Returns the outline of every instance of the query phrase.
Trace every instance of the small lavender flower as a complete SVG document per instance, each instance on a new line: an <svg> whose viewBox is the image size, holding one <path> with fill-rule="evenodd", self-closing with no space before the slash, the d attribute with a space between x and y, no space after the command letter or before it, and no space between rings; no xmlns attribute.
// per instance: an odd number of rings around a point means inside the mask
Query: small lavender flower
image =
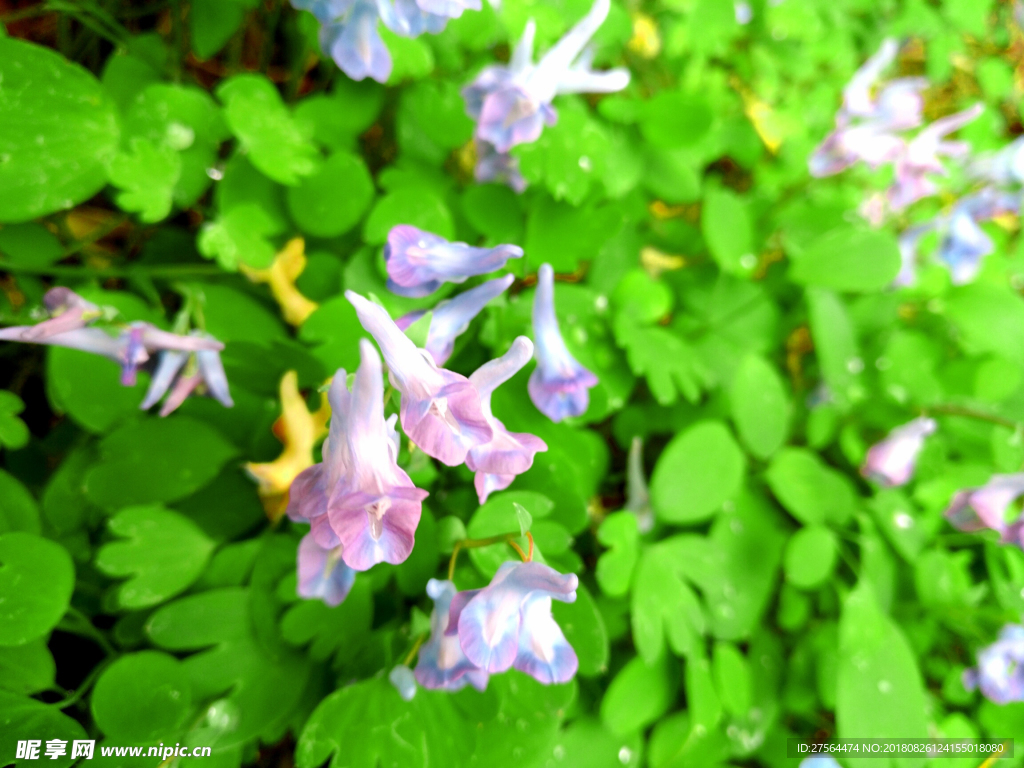
<svg viewBox="0 0 1024 768"><path fill-rule="evenodd" d="M139 408L146 411L170 391L160 411L160 416L165 417L178 408L190 394L200 386L225 407L234 407L219 350L205 349L191 353L174 350L161 351L145 397ZM213 339L208 335L194 330L190 335L197 338ZM191 358L196 362L189 369L185 367ZM180 373L184 367L186 372Z"/></svg>
<svg viewBox="0 0 1024 768"><path fill-rule="evenodd" d="M408 225L397 225L390 230L384 252L389 277L388 288L398 295L416 298L426 296L435 291L445 282L461 283L472 276L487 274L502 268L510 258L521 258L524 252L519 246L506 244L490 248L476 248L460 242L451 243L441 237Z"/></svg>
<svg viewBox="0 0 1024 768"><path fill-rule="evenodd" d="M413 672L408 666L401 664L394 667L389 674L389 681L399 694L402 699L408 702L415 698L417 690L417 682Z"/></svg>
<svg viewBox="0 0 1024 768"><path fill-rule="evenodd" d="M974 159L970 164L969 171L972 176L1000 186L1008 186L1024 182L1024 137L1020 137L1007 146L997 152L984 154Z"/></svg>
<svg viewBox="0 0 1024 768"><path fill-rule="evenodd" d="M936 421L926 417L920 417L891 431L885 439L870 448L861 471L864 476L886 486L892 487L907 484L913 475L918 455L923 447L925 437L934 433L937 428Z"/></svg>
<svg viewBox="0 0 1024 768"><path fill-rule="evenodd" d="M475 138L477 157L474 173L475 180L480 183L499 183L504 184L520 194L527 188L528 184L520 172L519 159L508 153L500 153L490 143Z"/></svg>
<svg viewBox="0 0 1024 768"><path fill-rule="evenodd" d="M429 639L420 650L414 674L416 679L425 689L459 690L469 683L479 690L485 690L490 676L470 662L461 649L457 632L457 624L449 625L450 606L456 594L454 582L431 579L427 585L427 593L435 603L431 616L431 633Z"/></svg>
<svg viewBox="0 0 1024 768"><path fill-rule="evenodd" d="M973 280L980 268L982 259L994 250L994 244L989 236L980 228L979 223L1019 209L1019 200L1016 196L986 188L977 193L961 199L954 207L948 218L943 220L945 233L937 252L937 257L950 268L953 284L964 284Z"/></svg>
<svg viewBox="0 0 1024 768"><path fill-rule="evenodd" d="M1002 542L1022 545L1021 532L1024 526L1018 513L1014 522L1008 521L1005 514L1010 505L1024 493L1024 473L1005 475L995 475L981 488L962 490L955 494L944 514L947 520L959 530L969 532L979 531L987 528L999 532Z"/></svg>
<svg viewBox="0 0 1024 768"><path fill-rule="evenodd" d="M599 73L591 69L592 53L583 49L606 18L610 8L610 0L596 0L590 12L544 55L536 65L532 65L532 52L535 29L531 21L516 48L509 67L502 69L492 67L485 70L464 92L470 114L478 123L476 137L492 145L498 153L505 153L515 145L535 141L546 125L554 125L558 116L551 104L556 95L572 93L606 93L622 90L629 83L629 72L623 68Z"/></svg>
<svg viewBox="0 0 1024 768"><path fill-rule="evenodd" d="M480 669L492 674L502 672L513 666L545 684L568 682L579 668L577 656L551 614L552 598L565 602L575 602L578 579L574 574L563 575L546 565L536 562L506 562L500 566L490 584L482 589L458 593L452 600L449 624L457 627L459 643L468 660Z"/></svg>
<svg viewBox="0 0 1024 768"><path fill-rule="evenodd" d="M964 157L971 149L966 142L944 140L947 135L954 132L978 117L983 110L983 105L978 104L968 109L937 120L925 128L907 144L903 153L895 161L895 180L887 193L891 210L898 211L921 199L935 194L939 187L929 178L930 174L947 175L947 171L941 161L940 157Z"/></svg>
<svg viewBox="0 0 1024 768"><path fill-rule="evenodd" d="M561 422L564 418L579 416L586 412L589 404L589 389L598 383L597 377L578 362L570 353L560 332L554 305L554 272L550 265L542 264L538 272L538 279L533 308L533 327L536 347L537 365L529 379L528 388L531 399L537 408L554 422Z"/></svg>
<svg viewBox="0 0 1024 768"><path fill-rule="evenodd" d="M475 446L489 442L494 436L482 409L480 394L467 378L437 366L429 355L418 348L398 327L383 308L350 291L344 293L355 308L361 324L376 340L387 363L392 381L401 394L400 417L405 434L427 454L450 466L456 466L464 462L468 451Z"/></svg>
<svg viewBox="0 0 1024 768"><path fill-rule="evenodd" d="M980 651L977 656L978 666L964 671L962 679L964 687L968 690L980 689L985 697L997 704L1002 705L1014 702L1024 701L1024 626L1010 624L1003 627L996 642Z"/></svg>
<svg viewBox="0 0 1024 768"><path fill-rule="evenodd" d="M36 342L46 337L85 327L102 316L102 309L65 287L56 287L47 291L42 302L52 317L29 328L22 333L21 340L28 342Z"/></svg>
<svg viewBox="0 0 1024 768"><path fill-rule="evenodd" d="M433 311L425 348L438 366L443 366L453 353L455 340L468 329L469 325L488 303L503 293L514 281L512 274L486 282L447 301L440 303Z"/></svg>
<svg viewBox="0 0 1024 768"><path fill-rule="evenodd" d="M345 564L341 556L341 548L325 549L317 544L312 534L306 534L299 544L297 557L298 581L298 594L305 599L319 599L332 608L345 600L354 583L356 572Z"/></svg>
<svg viewBox="0 0 1024 768"><path fill-rule="evenodd" d="M518 475L524 473L532 466L535 454L547 450L547 443L530 433L510 433L501 421L493 416L490 402L493 391L513 376L527 364L533 355L533 345L527 337L518 337L506 354L485 364L470 376L470 381L480 393L484 413L493 432L492 441L471 448L466 458L466 466L475 473L475 484L480 504L484 504L491 492L506 489Z"/></svg>

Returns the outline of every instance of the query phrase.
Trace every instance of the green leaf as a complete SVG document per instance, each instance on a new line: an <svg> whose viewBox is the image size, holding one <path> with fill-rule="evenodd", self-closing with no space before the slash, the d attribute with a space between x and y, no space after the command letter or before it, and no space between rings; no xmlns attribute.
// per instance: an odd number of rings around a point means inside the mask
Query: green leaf
<svg viewBox="0 0 1024 768"><path fill-rule="evenodd" d="M330 607L319 600L301 600L287 610L281 620L281 635L288 643L298 646L309 645L309 655L316 660L326 660L334 654L359 647L369 634L373 617L373 597L368 580L359 576L345 600L338 606Z"/></svg>
<svg viewBox="0 0 1024 768"><path fill-rule="evenodd" d="M657 516L666 522L677 524L692 524L709 518L739 490L743 478L745 461L742 453L726 426L719 421L706 421L694 425L672 439L659 458L652 475L650 489L652 506Z"/></svg>
<svg viewBox="0 0 1024 768"><path fill-rule="evenodd" d="M870 586L863 579L843 604L839 626L839 665L837 682L836 719L839 738L926 738L928 734L927 705L923 683L911 648L900 629L882 613ZM923 758L904 758L895 764L908 767L923 765ZM884 759L875 761L880 766L894 764Z"/></svg>
<svg viewBox="0 0 1024 768"><path fill-rule="evenodd" d="M857 496L854 486L846 476L826 465L815 453L803 448L786 448L777 453L767 471L766 477L773 493L791 514L806 525L819 525L827 521L839 524L846 523L857 507Z"/></svg>
<svg viewBox="0 0 1024 768"><path fill-rule="evenodd" d="M422 187L398 189L379 199L365 221L362 238L370 245L382 245L386 240L389 231L398 224L409 224L449 240L454 237L454 226L451 214L444 200L432 191Z"/></svg>
<svg viewBox="0 0 1024 768"><path fill-rule="evenodd" d="M784 559L784 566L787 580L796 586L805 589L812 589L821 585L832 575L838 553L838 542L834 533L824 526L813 525L801 529L792 536L787 544Z"/></svg>
<svg viewBox="0 0 1024 768"><path fill-rule="evenodd" d="M705 197L701 212L701 228L711 254L723 271L733 274L742 275L750 274L758 262L754 249L753 225L747 207L741 198L727 190L710 190Z"/></svg>
<svg viewBox="0 0 1024 768"><path fill-rule="evenodd" d="M649 666L641 657L634 657L623 667L611 682L601 703L600 712L602 723L613 733L620 736L635 732L658 720L673 705L678 687L678 663L663 656Z"/></svg>
<svg viewBox="0 0 1024 768"><path fill-rule="evenodd" d="M519 525L520 535L525 536L530 530L533 522L532 517L528 511L520 504L516 502L513 502L513 506L515 510L516 518Z"/></svg>
<svg viewBox="0 0 1024 768"><path fill-rule="evenodd" d="M58 544L29 533L13 532L0 535L0 646L14 646L21 645L46 634L56 626L68 608L75 581L74 567L69 553Z"/></svg>
<svg viewBox="0 0 1024 768"><path fill-rule="evenodd" d="M596 677L607 672L610 652L608 634L603 620L595 602L588 589L582 583L578 586L576 602L570 603L555 601L551 604L553 616L576 653L579 661L578 674L583 677Z"/></svg>
<svg viewBox="0 0 1024 768"><path fill-rule="evenodd" d="M526 254L524 258L531 270L549 262L556 272L572 272L576 270L581 260L590 260L605 242L614 235L621 225L622 212L611 206L597 208L586 206L577 208L565 202L555 201L544 195L536 198L528 220L524 247Z"/></svg>
<svg viewBox="0 0 1024 768"><path fill-rule="evenodd" d="M199 421L182 416L164 420L148 419L121 427L103 439L100 444L100 458L86 476L86 493L90 500L108 509L118 509L129 505L171 501L189 495L216 477L220 469L238 451L215 430Z"/></svg>
<svg viewBox="0 0 1024 768"><path fill-rule="evenodd" d="M616 312L616 321L621 316L630 321L640 324L652 324L658 322L672 311L674 304L674 296L670 287L665 282L652 278L644 269L632 269L624 274L616 286L611 298Z"/></svg>
<svg viewBox="0 0 1024 768"><path fill-rule="evenodd" d="M0 142L0 222L26 221L69 208L93 196L106 184L106 165L116 152L119 139L119 127L114 106L105 95L98 81L83 68L66 60L56 51L9 37L0 39L0 122L4 127Z"/></svg>
<svg viewBox="0 0 1024 768"><path fill-rule="evenodd" d="M701 726L712 731L722 719L722 703L713 678L711 664L702 652L687 661L685 667L685 687L688 707L694 726Z"/></svg>
<svg viewBox="0 0 1024 768"><path fill-rule="evenodd" d="M372 202L375 192L372 178L362 158L348 152L335 152L316 173L305 178L298 185L287 189L287 200L289 212L299 228L308 235L325 238L336 237L352 229L364 215Z"/></svg>
<svg viewBox="0 0 1024 768"><path fill-rule="evenodd" d="M64 249L61 243L51 232L41 225L33 223L9 224L0 228L0 251L6 260L21 266L38 267L47 266L60 259L64 254Z"/></svg>
<svg viewBox="0 0 1024 768"><path fill-rule="evenodd" d="M707 373L695 350L674 332L659 326L639 326L627 320L615 324L616 340L626 351L630 369L634 374L645 376L652 393L660 405L671 405L681 395L693 403L699 398L701 390L707 383Z"/></svg>
<svg viewBox="0 0 1024 768"><path fill-rule="evenodd" d="M27 426L17 415L24 410L24 403L18 396L4 389L0 394L0 445L13 450L19 449L28 444L30 436Z"/></svg>
<svg viewBox="0 0 1024 768"><path fill-rule="evenodd" d="M602 522L597 534L598 541L609 550L600 555L597 563L595 575L603 593L611 597L621 597L629 592L634 569L639 556L639 533L636 516L632 512L624 511L608 515Z"/></svg>
<svg viewBox="0 0 1024 768"><path fill-rule="evenodd" d="M192 710L192 693L187 671L178 659L158 651L143 651L122 656L105 669L97 681L91 697L91 711L97 725L109 739L130 743L155 742L159 740L172 741Z"/></svg>
<svg viewBox="0 0 1024 768"><path fill-rule="evenodd" d="M27 768L38 765L43 758L51 768L67 768L79 759L72 760L70 746L74 740L83 740L88 737L81 724L64 714L54 706L7 691L0 691L0 753L17 768ZM15 759L18 740L37 739L43 742L34 758L26 759ZM63 756L52 758L45 757L45 740L59 739L66 741L69 747Z"/></svg>
<svg viewBox="0 0 1024 768"><path fill-rule="evenodd" d="M128 152L123 152L110 161L109 174L111 183L122 190L116 196L116 202L125 211L138 213L141 221L149 223L157 222L167 217L172 208L174 190L181 175L181 158L173 148L165 145L158 145L141 138L132 138Z"/></svg>
<svg viewBox="0 0 1024 768"><path fill-rule="evenodd" d="M433 71L435 63L432 49L424 40L417 38L401 37L385 27L381 27L380 32L394 63L388 81L388 85L395 85L407 79L419 80L427 76Z"/></svg>
<svg viewBox="0 0 1024 768"><path fill-rule="evenodd" d="M1024 362L1024 300L1008 287L985 283L974 283L951 290L946 309L946 315L960 334L958 340L962 349L969 354L995 353L1018 363Z"/></svg>
<svg viewBox="0 0 1024 768"><path fill-rule="evenodd" d="M55 685L56 664L43 637L21 645L0 648L0 687L9 691L27 695L53 689Z"/></svg>
<svg viewBox="0 0 1024 768"><path fill-rule="evenodd" d="M753 682L750 666L747 659L733 644L719 641L715 644L712 662L712 675L723 706L734 717L744 717L753 705Z"/></svg>
<svg viewBox="0 0 1024 768"><path fill-rule="evenodd" d="M554 754L559 755L563 763L574 768L639 768L643 753L641 736L636 734L624 736L616 736L603 727L599 721L589 718L580 718L573 721L560 735Z"/></svg>
<svg viewBox="0 0 1024 768"><path fill-rule="evenodd" d="M126 609L136 609L156 605L181 592L194 582L203 571L215 545L193 522L158 505L135 507L122 510L107 522L111 533L127 540L107 543L100 548L96 557L96 567L110 577L131 577L116 588L117 606Z"/></svg>
<svg viewBox="0 0 1024 768"><path fill-rule="evenodd" d="M774 368L762 356L750 354L743 360L736 372L730 393L731 414L741 439L751 453L762 459L767 459L779 449L786 440L791 413L791 406L782 380Z"/></svg>
<svg viewBox="0 0 1024 768"><path fill-rule="evenodd" d="M704 137L710 129L713 119L713 114L706 100L701 96L676 91L664 90L643 105L641 116L641 131L645 139L656 147L669 148L692 145Z"/></svg>
<svg viewBox="0 0 1024 768"><path fill-rule="evenodd" d="M631 603L633 639L640 657L651 665L664 654L666 633L671 648L676 655L689 657L700 648L706 625L697 596L684 580L671 545L657 545L643 552L637 569Z"/></svg>
<svg viewBox="0 0 1024 768"><path fill-rule="evenodd" d="M36 500L19 480L4 470L0 470L0 534L17 531L37 534L41 533L40 511Z"/></svg>
<svg viewBox="0 0 1024 768"><path fill-rule="evenodd" d="M901 260L896 238L889 232L865 228L845 227L827 233L815 239L805 249L797 249L792 252L793 265L789 276L797 283L846 292L863 292L880 290L889 285L899 272Z"/></svg>
<svg viewBox="0 0 1024 768"><path fill-rule="evenodd" d="M449 693L420 690L411 702L405 702L387 680L379 678L360 682L338 690L323 699L310 716L301 734L295 753L297 768L318 768L331 758L331 768L376 768L380 765L423 767L446 763L461 764L470 752L471 737L461 716L456 710Z"/></svg>
<svg viewBox="0 0 1024 768"><path fill-rule="evenodd" d="M251 74L234 75L218 85L216 93L225 105L225 118L232 132L238 139L253 165L270 179L289 186L297 185L302 178L313 174L320 168L320 154L308 136L304 134L286 107L274 85L263 76Z"/></svg>
<svg viewBox="0 0 1024 768"><path fill-rule="evenodd" d="M123 387L120 382L120 369L116 362L101 356L73 349L55 347L48 350L46 369L47 373L46 384L50 399L58 412L66 413L76 422L89 431L96 433L106 432L118 423L139 412L139 405L144 396L145 376L140 377L139 383L133 387Z"/></svg>
<svg viewBox="0 0 1024 768"><path fill-rule="evenodd" d="M254 269L264 269L270 266L276 254L276 247L267 239L277 231L277 225L264 208L254 203L247 203L232 208L213 221L206 223L200 231L197 241L197 247L203 256L216 260L223 269L234 272L241 263Z"/></svg>
<svg viewBox="0 0 1024 768"><path fill-rule="evenodd" d="M308 124L315 140L331 150L350 150L354 148L356 138L374 124L384 103L384 87L369 79L357 82L344 78L335 78L331 93L310 95L302 99L295 108L294 116L297 122Z"/></svg>
<svg viewBox="0 0 1024 768"><path fill-rule="evenodd" d="M860 379L864 364L859 352L853 325L845 306L835 294L821 289L809 289L807 293L810 313L810 325L816 353L823 377L836 404L842 408L863 398L865 391Z"/></svg>
<svg viewBox="0 0 1024 768"><path fill-rule="evenodd" d="M255 8L256 3L251 0L192 0L189 13L192 49L200 60L207 60L222 49L241 26L247 9Z"/></svg>

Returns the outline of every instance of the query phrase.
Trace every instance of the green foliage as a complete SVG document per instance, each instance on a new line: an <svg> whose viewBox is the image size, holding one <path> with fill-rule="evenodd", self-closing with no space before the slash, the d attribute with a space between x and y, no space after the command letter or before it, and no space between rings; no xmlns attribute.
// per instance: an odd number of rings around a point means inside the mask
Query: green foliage
<svg viewBox="0 0 1024 768"><path fill-rule="evenodd" d="M831 178L810 177L807 157L832 129L850 76L887 36L905 42L884 78L925 75L928 120L982 103L983 115L950 139L969 142L972 158L1001 149L1020 133L1020 29L1011 4L962 0L615 1L593 44L594 69L629 68L631 84L616 94L559 94L556 121L509 153L528 185L523 192L473 177L480 150L462 91L485 68L505 63L532 18L541 56L590 8L591 0L508 0L465 12L438 34L409 37L379 28L394 65L387 83L350 80L334 63L318 18L284 0L184 0L164 8L135 3L15 3L0 30L0 313L3 327L39 322L45 290L64 285L103 309L103 326L145 321L167 331L202 330L218 339L235 407L223 408L201 387L167 419L138 409L155 371L155 353L126 388L115 360L66 347L0 343L0 758L11 761L19 739L95 739L100 746L175 744L212 748L212 756L171 760L181 768L438 766L630 768L784 768L787 739L1011 736L1024 743L1024 704L998 705L964 686L964 671L1024 609L1024 552L995 534L954 532L942 514L955 493L1024 467L1024 242L1012 215L981 224L994 246L971 281L952 280L932 255L950 229L924 235L915 285L893 287L907 252L897 233L951 211L948 189L978 191L984 183L951 161L940 192L874 225L864 221L890 172L858 166ZM400 434L398 464L428 495L409 559L359 573L346 599L335 607L297 596L296 545L308 528L284 515L288 480L324 453L317 413L328 376L357 368L363 330L344 290L372 296L394 316L426 310L408 335L422 343L438 303L497 275L475 277L416 300L390 293L382 251L391 228L404 223L475 247L514 243L525 250L505 268L516 282L465 328L446 367L465 376L527 334L538 267L554 267L557 320L569 351L598 378L584 415L553 424L529 400L531 364L492 394L493 413L512 431L538 435L548 446L510 486L479 505L470 470L440 465ZM483 587L516 551L580 578L575 603L553 602L552 614L580 661L573 682L545 687L518 670L491 676L486 690L426 691L405 702L387 678L400 663L413 667L431 626L427 581L452 577L460 591ZM883 488L863 466L871 445L922 414L938 420L904 486ZM261 495L246 470L270 465L285 479ZM300 388L282 420L281 383L292 370ZM298 236L305 240L303 265L274 260ZM96 756L99 763L129 767L146 759ZM399 395L388 381L385 412L398 413ZM876 764L923 765L906 756Z"/></svg>

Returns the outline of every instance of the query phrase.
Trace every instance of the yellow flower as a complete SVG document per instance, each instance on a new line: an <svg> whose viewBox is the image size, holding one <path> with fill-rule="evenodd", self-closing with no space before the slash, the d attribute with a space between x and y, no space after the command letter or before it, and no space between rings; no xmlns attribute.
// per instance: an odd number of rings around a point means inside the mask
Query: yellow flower
<svg viewBox="0 0 1024 768"><path fill-rule="evenodd" d="M655 58L661 50L662 43L656 22L651 16L639 12L634 15L633 22L633 36L627 43L628 48L642 58L649 59Z"/></svg>
<svg viewBox="0 0 1024 768"><path fill-rule="evenodd" d="M282 414L273 425L273 433L284 445L284 450L275 461L267 463L247 463L244 468L258 484L258 492L268 517L275 522L285 513L288 503L288 491L295 478L304 470L313 465L313 448L327 433L327 427L330 417L330 408L326 394L321 394L321 406L318 411L310 413L299 390L296 371L289 371L283 377L280 386Z"/></svg>
<svg viewBox="0 0 1024 768"><path fill-rule="evenodd" d="M272 294L280 306L285 320L293 326L300 326L318 308L318 304L308 299L300 293L295 284L296 279L300 276L306 265L306 259L304 251L304 240L300 237L289 241L267 269L254 269L241 264L241 271L253 282L269 284Z"/></svg>

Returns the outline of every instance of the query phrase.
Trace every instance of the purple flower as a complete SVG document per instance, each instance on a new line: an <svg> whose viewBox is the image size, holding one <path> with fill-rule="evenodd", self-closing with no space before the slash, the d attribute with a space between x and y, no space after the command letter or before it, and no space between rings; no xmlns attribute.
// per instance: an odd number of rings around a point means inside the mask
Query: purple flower
<svg viewBox="0 0 1024 768"><path fill-rule="evenodd" d="M809 168L812 176L821 177L833 175L859 162L875 167L894 160L905 150L905 141L893 132L915 127L921 123L922 101L919 93L928 83L922 78L899 79L888 84L875 97L872 90L875 83L896 57L898 46L895 40L886 39L878 52L857 71L843 92L843 104L836 116L836 128L809 157Z"/></svg>
<svg viewBox="0 0 1024 768"><path fill-rule="evenodd" d="M102 312L99 307L87 301L66 287L56 287L47 291L43 298L44 305L52 317L29 328L23 332L21 341L34 342L46 337L81 328L102 316Z"/></svg>
<svg viewBox="0 0 1024 768"><path fill-rule="evenodd" d="M439 15L428 10L427 6L437 7L449 6L458 13L452 13L453 18L461 15L463 9L459 3L449 3L426 0L376 0L378 10L382 21L390 30L403 37L414 38L426 32L437 34L445 29L449 15Z"/></svg>
<svg viewBox="0 0 1024 768"><path fill-rule="evenodd" d="M323 25L320 32L321 47L351 79L359 81L369 77L384 84L390 75L392 68L391 56L380 35L377 26L379 16L375 4L362 0L356 0L343 18Z"/></svg>
<svg viewBox="0 0 1024 768"><path fill-rule="evenodd" d="M991 219L1019 208L1019 202L1015 196L987 188L959 201L945 222L946 230L937 252L937 257L949 267L953 284L964 284L973 280L980 268L982 258L994 251L994 244L989 236L979 227L979 222Z"/></svg>
<svg viewBox="0 0 1024 768"><path fill-rule="evenodd" d="M511 378L528 363L533 354L533 345L527 337L518 337L507 352L501 357L486 363L470 376L470 381L480 393L484 413L493 432L491 441L471 448L466 458L466 467L475 472L475 485L480 503L485 503L490 493L507 488L517 475L524 473L532 466L535 454L547 450L546 442L529 433L510 433L501 421L493 416L490 403L491 395L496 388Z"/></svg>
<svg viewBox="0 0 1024 768"><path fill-rule="evenodd" d="M462 651L457 632L457 624L449 627L450 606L456 594L456 587L451 581L432 579L427 583L427 594L435 601L431 617L431 636L420 650L414 678L425 688L453 691L462 689L468 682L481 691L486 689L489 675L470 662Z"/></svg>
<svg viewBox="0 0 1024 768"><path fill-rule="evenodd" d="M329 395L332 412L330 431L323 451L324 461L304 471L297 477L290 490L288 511L292 519L310 521L313 538L322 548L333 548L341 544L344 563L358 571L366 570L379 562L402 563L413 549L415 531L421 515L421 503L428 493L415 487L405 472L398 467L393 428L384 420L382 371L380 360L370 341L360 340L361 362L350 393L346 387L347 376L342 369L335 375Z"/></svg>
<svg viewBox="0 0 1024 768"><path fill-rule="evenodd" d="M434 292L445 282L461 283L472 276L487 274L504 267L509 258L522 258L523 249L514 245L500 245L493 248L476 248L460 242L451 243L441 237L408 225L397 225L390 230L384 252L389 277L388 288L398 295L416 298L426 296Z"/></svg>
<svg viewBox="0 0 1024 768"><path fill-rule="evenodd" d="M478 138L475 141L477 157L474 173L475 180L480 183L499 183L504 184L520 195L528 185L519 168L519 159L508 153L500 153L489 143Z"/></svg>
<svg viewBox="0 0 1024 768"><path fill-rule="evenodd" d="M1024 137L1020 137L1010 144L997 152L983 155L973 160L970 167L971 175L975 178L982 179L1001 186L1007 186L1024 182Z"/></svg>
<svg viewBox="0 0 1024 768"><path fill-rule="evenodd" d="M1018 514L1015 522L1007 521L1005 513L1011 504L1024 493L1024 473L1007 475L995 475L981 488L962 490L955 494L944 514L947 520L958 530L972 532L987 528L999 532L1004 543L1021 544L1021 531L1024 526Z"/></svg>
<svg viewBox="0 0 1024 768"><path fill-rule="evenodd" d="M891 431L885 439L870 448L861 471L864 476L885 486L893 487L906 484L913 475L918 455L922 449L925 437L935 432L937 425L934 420L926 417L920 417Z"/></svg>
<svg viewBox="0 0 1024 768"><path fill-rule="evenodd" d="M538 280L533 307L533 327L536 347L537 365L530 377L528 385L529 394L536 407L554 422L559 422L565 418L579 416L586 412L589 404L589 389L598 383L597 377L581 365L570 353L560 332L554 305L554 273L550 265L542 264L538 272Z"/></svg>
<svg viewBox="0 0 1024 768"><path fill-rule="evenodd" d="M301 541L298 548L298 594L305 599L319 599L332 608L345 600L354 583L356 571L349 567L343 562L340 547L326 550L317 544L312 534L307 534Z"/></svg>
<svg viewBox="0 0 1024 768"><path fill-rule="evenodd" d="M362 326L375 338L387 363L392 381L402 395L400 410L401 422L406 435L427 454L450 466L456 466L464 462L468 451L475 446L489 442L493 435L482 408L480 394L465 376L438 367L427 353L418 349L391 319L385 310L351 291L344 293L354 306Z"/></svg>
<svg viewBox="0 0 1024 768"><path fill-rule="evenodd" d="M985 697L997 704L1002 705L1014 702L1024 701L1024 626L1010 624L1003 627L996 642L980 651L977 656L978 666L964 671L962 680L964 687L968 690L979 688Z"/></svg>
<svg viewBox="0 0 1024 768"><path fill-rule="evenodd" d="M146 411L170 391L160 411L160 416L165 417L178 408L191 393L199 386L226 407L234 407L219 351L210 348L191 353L174 350L166 350L161 352L151 379L150 386L140 408ZM190 335L197 338L213 339L208 335L194 330ZM195 360L194 364L186 368L191 359Z"/></svg>
<svg viewBox="0 0 1024 768"><path fill-rule="evenodd" d="M502 672L513 666L545 684L568 682L578 669L578 658L550 613L552 598L565 602L575 602L578 579L574 574L563 575L546 565L536 562L507 562L502 564L489 585L482 589L458 593L452 600L449 629L456 625L460 645L468 660L482 670L492 674Z"/></svg>
<svg viewBox="0 0 1024 768"><path fill-rule="evenodd" d="M517 144L535 141L543 130L544 124L553 125L558 117L551 105L555 95L573 93L604 93L622 90L629 83L629 72L623 68L599 73L591 69L592 53L585 51L588 42L606 18L610 8L610 0L596 0L590 12L582 19L533 66L532 53L535 28L530 22L516 48L509 66L502 71L493 67L488 68L464 91L470 115L478 121L476 137L494 146L497 152L504 153Z"/></svg>
<svg viewBox="0 0 1024 768"><path fill-rule="evenodd" d="M467 330L470 323L490 301L503 293L514 281L512 274L486 282L447 301L442 302L435 308L430 322L425 349L432 357L438 366L443 366L453 352L456 338Z"/></svg>
<svg viewBox="0 0 1024 768"><path fill-rule="evenodd" d="M971 108L937 120L925 128L907 144L905 150L896 161L894 182L887 193L891 209L898 211L921 199L936 194L937 186L928 176L934 174L946 175L947 172L939 157L962 157L970 151L968 143L957 141L947 141L943 138L975 119L983 110L983 105L978 104Z"/></svg>
<svg viewBox="0 0 1024 768"><path fill-rule="evenodd" d="M935 228L935 222L931 222L909 228L899 235L898 241L901 263L900 271L892 283L896 287L907 287L913 285L916 281L916 259L918 242L923 235Z"/></svg>

